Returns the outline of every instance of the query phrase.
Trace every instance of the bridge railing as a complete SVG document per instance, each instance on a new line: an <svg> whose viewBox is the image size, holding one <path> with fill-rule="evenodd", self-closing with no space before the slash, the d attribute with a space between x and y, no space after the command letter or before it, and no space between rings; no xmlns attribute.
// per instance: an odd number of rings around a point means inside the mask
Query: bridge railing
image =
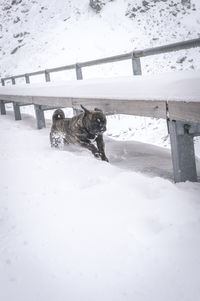
<svg viewBox="0 0 200 301"><path fill-rule="evenodd" d="M3 87L6 82L11 80L12 84L16 84L16 79L23 78L28 85L30 82L30 77L40 75L44 75L46 82L52 81L51 80L50 74L53 73L68 70L76 70L76 78L79 80L83 79L82 68L103 64L117 62L127 60L131 60L132 64L133 75L142 75L141 59L139 58L155 55L172 52L191 48L200 47L200 38L196 38L198 39L194 39L176 43L140 50L135 50L128 53L93 60L82 62L78 62L73 64L42 70L37 71L18 75L8 76L10 77L1 78L1 83Z"/></svg>

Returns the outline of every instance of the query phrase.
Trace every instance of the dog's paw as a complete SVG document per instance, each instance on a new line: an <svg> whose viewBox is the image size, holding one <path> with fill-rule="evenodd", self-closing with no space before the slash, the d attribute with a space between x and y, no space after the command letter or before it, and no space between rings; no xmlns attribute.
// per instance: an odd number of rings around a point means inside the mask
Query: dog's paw
<svg viewBox="0 0 200 301"><path fill-rule="evenodd" d="M105 156L103 156L101 157L102 161L104 161L109 162L108 158Z"/></svg>
<svg viewBox="0 0 200 301"><path fill-rule="evenodd" d="M64 145L64 136L63 134L59 132L54 132L56 133L50 133L50 137L51 147L59 148L62 149Z"/></svg>
<svg viewBox="0 0 200 301"><path fill-rule="evenodd" d="M101 158L101 154L99 152L95 152L93 153L96 158Z"/></svg>
<svg viewBox="0 0 200 301"><path fill-rule="evenodd" d="M102 161L104 161L109 162L109 161L105 154L100 153L100 157Z"/></svg>

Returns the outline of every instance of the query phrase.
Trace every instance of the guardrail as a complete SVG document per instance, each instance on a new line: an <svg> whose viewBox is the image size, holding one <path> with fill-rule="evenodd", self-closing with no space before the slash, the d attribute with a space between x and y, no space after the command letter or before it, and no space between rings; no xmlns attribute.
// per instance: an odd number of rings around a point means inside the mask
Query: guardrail
<svg viewBox="0 0 200 301"><path fill-rule="evenodd" d="M168 101L153 101L137 100L133 101L129 99L114 99L98 98L64 97L58 97L22 95L8 95L0 93L0 107L2 116L6 114L5 105L6 103L13 102L15 117L16 120L21 120L20 107L22 105L34 104L38 128L43 128L45 125L44 110L49 109L53 109L57 107L71 107L82 104L87 105L88 108L97 106L102 109L107 113L129 114L130 115L147 116L167 119L170 136L172 158L175 182L190 181L197 181L197 174L193 138L200 135L200 102ZM53 103L56 107L52 107Z"/></svg>
<svg viewBox="0 0 200 301"><path fill-rule="evenodd" d="M26 83L29 84L31 76L42 75L42 73L45 77L46 82L49 82L51 79L49 74L62 71L75 69L77 79L79 80L83 79L82 68L91 66L128 60L130 59L132 61L132 65L133 75L141 75L142 73L141 62L140 58L155 55L192 48L196 47L200 47L200 38L196 38L198 39L194 39L176 43L174 43L162 46L140 50L135 50L128 53L123 54L104 58L88 61L82 62L78 62L73 64L44 70L18 75L1 78L1 83L3 87L6 81L11 80L12 84L16 84L16 79L20 78L24 78Z"/></svg>
<svg viewBox="0 0 200 301"><path fill-rule="evenodd" d="M85 98L37 96L29 95L10 95L2 93L0 96L0 107L2 115L6 114L5 103L13 102L15 117L16 121L21 119L20 106L34 104L38 128L42 128L45 126L44 111L48 109L53 109L57 107L72 107L78 104L86 104L93 107L98 106L108 113L114 113L129 114L143 116L148 116L160 118L166 118L170 135L172 157L174 176L175 182L190 181L197 181L197 174L195 158L193 137L200 135L200 102L194 102L154 101L147 101L143 100L137 101L132 101L124 99ZM16 84L15 79L24 77L27 84L30 83L30 76L45 74L45 80L50 82L50 72L57 72L72 69L76 69L76 75L78 80L82 79L82 68L84 67L130 59L132 60L133 72L134 75L142 75L140 58L146 56L196 47L200 47L200 38L183 42L147 49L135 51L125 54L86 62L78 63L71 65L14 76L1 79L1 82L4 87L6 80L12 80L12 85Z"/></svg>

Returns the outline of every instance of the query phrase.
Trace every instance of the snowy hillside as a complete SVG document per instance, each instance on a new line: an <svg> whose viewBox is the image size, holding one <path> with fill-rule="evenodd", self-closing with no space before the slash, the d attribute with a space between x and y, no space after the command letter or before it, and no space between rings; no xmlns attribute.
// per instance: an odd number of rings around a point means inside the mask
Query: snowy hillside
<svg viewBox="0 0 200 301"><path fill-rule="evenodd" d="M160 0L147 1L137 0L116 0L112 1L106 0L31 0L0 0L0 77L9 76L72 63L87 60L128 52L134 49L139 49L200 37L200 2L196 0L172 0L168 1ZM110 117L111 124L115 125L108 134L115 138L147 141L162 146L169 146L169 140L165 121L134 117L128 118L122 116L116 119ZM143 74L150 73L158 73L168 71L199 69L200 61L200 49L198 48L168 54L155 56L142 59L142 68ZM101 65L97 67L83 68L83 78L89 78L132 75L132 68L130 60L120 63ZM76 79L74 70L57 73L51 75L52 80ZM45 81L43 77L39 76L31 78L31 82L38 82ZM24 108L24 112L32 114L29 108Z"/></svg>
<svg viewBox="0 0 200 301"><path fill-rule="evenodd" d="M136 49L155 46L199 37L200 27L200 2L196 0L172 0L168 1L160 0L147 1L137 0L92 1L86 0L40 0L1 0L0 5L0 77L38 70L111 55L118 54ZM200 49L195 49L149 58L142 59L143 72L161 72L167 70L196 69L200 62ZM92 77L116 75L128 75L132 74L130 62L84 69L83 73L84 77ZM74 77L74 73L68 71L61 75L63 78Z"/></svg>
<svg viewBox="0 0 200 301"><path fill-rule="evenodd" d="M105 145L109 163L93 158L87 150L72 146L58 151L51 149L49 139L52 111L45 112L47 127L36 131L35 113L33 106L22 107L22 121L15 121L13 115L13 105L6 104L7 115L0 115L0 301L7 301L184 301L200 301L200 235L200 184L190 182L174 184L166 120L122 115L108 115L107 131L105 135ZM131 50L148 47L200 37L200 0L54 0L0 0L0 77L9 76L131 51ZM150 74L170 71L200 69L200 49L192 49L184 51L142 59L143 74ZM131 61L103 66L83 68L83 78L120 77L112 80L123 82L121 77L132 75ZM75 71L66 71L51 76L59 90L60 80L75 79ZM18 80L16 86L0 87L9 93L10 88L26 91L27 86ZM32 86L39 87L44 77L31 78ZM190 93L187 84L182 91L190 99L197 92ZM200 140L195 139L196 154L200 156ZM138 85L138 93L149 94L142 86ZM65 109L66 117L72 117L72 109ZM197 160L198 177L200 170L200 161ZM123 89L129 94L131 89L127 86ZM186 72L192 76L200 72ZM177 86L173 86L171 93L175 93ZM154 90L159 93L154 80ZM71 86L76 86L77 82L72 81ZM164 76L157 75L157 81ZM95 83L99 79L91 79ZM80 82L84 87L87 83Z"/></svg>

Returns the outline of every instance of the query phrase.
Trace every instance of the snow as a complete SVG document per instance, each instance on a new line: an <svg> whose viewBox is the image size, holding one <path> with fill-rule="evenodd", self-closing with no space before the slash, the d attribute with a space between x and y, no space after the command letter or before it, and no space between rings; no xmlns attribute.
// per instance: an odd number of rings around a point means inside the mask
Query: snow
<svg viewBox="0 0 200 301"><path fill-rule="evenodd" d="M199 183L189 183L175 184L171 181L172 171L169 150L137 142L118 142L106 136L106 150L110 163L97 160L86 150L73 148L57 151L50 148L49 141L49 121L47 128L39 131L35 130L35 120L29 115L24 115L22 121L16 123L10 111L7 116L1 116L0 134L1 138L0 153L1 178L0 183L1 198L0 203L1 218L0 251L0 280L1 284L0 299L8 301L17 300L23 301L84 300L159 300L198 300L200 293L200 262L199 258L200 246L199 230L200 224Z"/></svg>
<svg viewBox="0 0 200 301"><path fill-rule="evenodd" d="M78 81L76 80L72 81L43 83L41 84L32 84L28 85L24 84L11 86L0 87L0 95L8 94L15 95L47 96L90 98L116 99L133 100L156 100L160 101L164 100L169 101L188 101L199 102L200 98L200 89L199 85L200 75L200 71L181 71L183 72L166 73L152 76L141 76L123 77L104 79L94 79Z"/></svg>
<svg viewBox="0 0 200 301"><path fill-rule="evenodd" d="M58 151L50 149L49 136L52 111L45 112L47 128L37 131L32 106L22 107L22 121L14 121L12 104L6 104L7 116L0 116L0 224L0 301L53 301L76 300L155 301L191 301L200 299L200 240L199 236L200 222L199 183L173 183L169 139L165 120L121 115L109 116L107 130L105 136L106 150L110 163L98 161L88 151L73 147ZM11 9L4 9L10 4L11 0L2 0L0 4L0 78L129 52L135 49L143 49L199 37L200 27L199 17L200 7L199 0L193 0L190 8L181 5L181 1L151 1L149 11L138 13L132 19L127 16L133 6L142 6L142 0L117 0L108 2L98 15L88 7L89 0L25 0L13 5ZM141 59L143 78L133 77L131 60L82 69L84 81L74 82L75 70L51 74L52 82L42 84L44 76L31 77L31 85L22 85L23 80L18 78L16 86L0 87L0 93L32 93L37 88L38 95L53 93L60 95L79 95L80 91L86 96L98 95L115 98L122 96L152 99L153 95L160 99L175 100L199 101L199 78L200 50L196 48ZM200 157L200 140L195 139L195 153ZM196 70L178 75L177 70ZM198 174L200 170L200 163L197 158ZM158 74L171 71L170 75ZM66 115L70 115L70 110L65 109ZM151 78L146 74L157 74ZM99 79L120 76L106 80Z"/></svg>
<svg viewBox="0 0 200 301"><path fill-rule="evenodd" d="M151 8L146 12L141 13L138 11L135 18L129 18L127 14L133 6L142 6L142 0L117 0L107 3L100 14L96 14L89 6L89 0L41 0L25 0L8 10L4 10L5 4L10 5L10 0L2 0L0 4L1 8L0 21L0 54L0 73L2 77L46 69L76 62L89 60L129 52L136 49L143 49L199 37L200 26L199 19L200 4L198 0L192 0L191 10L182 5L180 0L165 1L156 1L156 3L150 3ZM142 59L142 70L144 74L151 73L159 73L177 70L189 70L198 68L200 61L199 49L197 48ZM131 75L131 63L123 62L119 64L111 64L87 69L83 77L92 79L97 73L99 77L121 76ZM67 72L61 75L57 74L58 78L75 78L75 72ZM186 56L182 64L176 63L177 59ZM17 46L21 46L14 54L10 54ZM15 37L22 32L22 37ZM177 12L176 16L172 13Z"/></svg>

